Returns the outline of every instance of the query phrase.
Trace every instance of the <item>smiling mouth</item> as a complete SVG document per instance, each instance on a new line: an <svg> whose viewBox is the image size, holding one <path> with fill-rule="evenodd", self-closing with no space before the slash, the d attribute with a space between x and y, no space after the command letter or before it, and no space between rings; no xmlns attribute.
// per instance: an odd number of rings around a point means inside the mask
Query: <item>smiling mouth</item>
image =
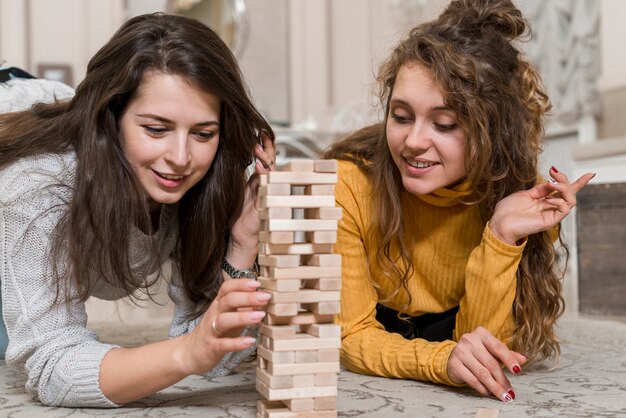
<svg viewBox="0 0 626 418"><path fill-rule="evenodd" d="M184 178L186 176L182 175L173 175L169 174L161 173L157 171L154 171L158 176L168 180L180 180Z"/></svg>
<svg viewBox="0 0 626 418"><path fill-rule="evenodd" d="M431 167L437 164L437 163L430 162L414 161L406 160L409 165L416 168L426 168Z"/></svg>

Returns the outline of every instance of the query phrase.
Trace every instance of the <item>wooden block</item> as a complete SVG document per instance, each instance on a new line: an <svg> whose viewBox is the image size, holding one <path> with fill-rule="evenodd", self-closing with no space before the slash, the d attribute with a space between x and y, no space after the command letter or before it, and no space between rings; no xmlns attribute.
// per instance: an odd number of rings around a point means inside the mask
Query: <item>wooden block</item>
<svg viewBox="0 0 626 418"><path fill-rule="evenodd" d="M307 242L316 243L321 243L332 244L336 243L337 239L337 231L312 231L310 232L306 232L306 238L305 238Z"/></svg>
<svg viewBox="0 0 626 418"><path fill-rule="evenodd" d="M338 220L342 218L342 209L338 207L321 207L319 208L306 208L304 211L304 218L309 219Z"/></svg>
<svg viewBox="0 0 626 418"><path fill-rule="evenodd" d="M338 338L322 338L311 336L307 334L296 334L296 338L288 340L269 340L269 349L275 351L286 351L309 350L339 349L341 345L341 340Z"/></svg>
<svg viewBox="0 0 626 418"><path fill-rule="evenodd" d="M303 287L307 288L320 290L325 291L333 291L333 290L337 291L341 289L341 278L325 278L321 279L309 279L304 281ZM276 280L276 282L286 281L284 280Z"/></svg>
<svg viewBox="0 0 626 418"><path fill-rule="evenodd" d="M259 242L264 243L273 243L286 244L290 244L294 242L294 237L293 232L270 232L262 230L259 233Z"/></svg>
<svg viewBox="0 0 626 418"><path fill-rule="evenodd" d="M318 350L299 350L294 352L294 355L295 363L311 363L318 362Z"/></svg>
<svg viewBox="0 0 626 418"><path fill-rule="evenodd" d="M284 279L278 280L270 279L266 277L261 276L257 279L261 284L261 289L269 289L277 291L292 292L298 291L301 287L301 280L297 279ZM331 289L321 288L318 290L340 290L338 289Z"/></svg>
<svg viewBox="0 0 626 418"><path fill-rule="evenodd" d="M295 399L283 400L283 402L290 410L294 412L305 411L309 411L314 410L314 402L313 398L301 398L299 399Z"/></svg>
<svg viewBox="0 0 626 418"><path fill-rule="evenodd" d="M290 411L283 401L279 401L259 400L257 403L257 412L256 416L259 418L337 418L337 411L324 410L316 411L316 410L296 412Z"/></svg>
<svg viewBox="0 0 626 418"><path fill-rule="evenodd" d="M315 172L328 173L336 173L338 170L338 164L337 160L333 159L319 159L314 161L314 168Z"/></svg>
<svg viewBox="0 0 626 418"><path fill-rule="evenodd" d="M259 185L262 186L267 185L268 183L268 178L267 174L261 174L259 177Z"/></svg>
<svg viewBox="0 0 626 418"><path fill-rule="evenodd" d="M319 398L314 398L314 409L317 410L333 410L337 409L337 397L317 397Z"/></svg>
<svg viewBox="0 0 626 418"><path fill-rule="evenodd" d="M291 195L291 186L288 184L267 184L259 187L258 193L260 197L271 195L287 196Z"/></svg>
<svg viewBox="0 0 626 418"><path fill-rule="evenodd" d="M270 314L263 319L263 323L270 325L285 325L290 324L299 325L317 323L332 323L334 319L334 315L319 314L315 314L311 312L305 312L301 311L296 315L283 316Z"/></svg>
<svg viewBox="0 0 626 418"><path fill-rule="evenodd" d="M340 292L336 291L321 291L313 289L303 289L295 292L285 292L267 291L272 296L271 298L270 303L303 303L340 301Z"/></svg>
<svg viewBox="0 0 626 418"><path fill-rule="evenodd" d="M266 370L270 375L275 376L309 375L325 373L338 373L340 369L340 363L336 362L320 363L322 362L304 363L284 363L284 364L268 362Z"/></svg>
<svg viewBox="0 0 626 418"><path fill-rule="evenodd" d="M267 229L272 232L277 231L336 231L338 228L337 221L333 220L305 219L291 219L287 220L283 219L271 219L266 222L268 222Z"/></svg>
<svg viewBox="0 0 626 418"><path fill-rule="evenodd" d="M304 327L305 332L311 335L323 338L330 338L334 337L339 338L341 337L341 327L336 324L319 324L315 323Z"/></svg>
<svg viewBox="0 0 626 418"><path fill-rule="evenodd" d="M498 418L499 413L499 409L485 408L478 408L477 412L474 418Z"/></svg>
<svg viewBox="0 0 626 418"><path fill-rule="evenodd" d="M333 253L333 245L331 244L296 243L292 244L259 244L259 253L268 255L273 254L305 254L328 253ZM279 210L283 208L275 208Z"/></svg>
<svg viewBox="0 0 626 418"><path fill-rule="evenodd" d="M316 314L336 314L340 313L340 302L320 302L317 303L302 304L301 307L306 310Z"/></svg>
<svg viewBox="0 0 626 418"><path fill-rule="evenodd" d="M263 209L259 211L259 217L261 220L278 219L293 219L293 214L292 209L288 207L275 207Z"/></svg>
<svg viewBox="0 0 626 418"><path fill-rule="evenodd" d="M268 373L267 370L257 367L256 372L256 380L259 381L259 380L269 387L276 389L287 389L293 387L293 378L290 376L274 376Z"/></svg>
<svg viewBox="0 0 626 418"><path fill-rule="evenodd" d="M307 255L302 257L302 263L311 266L321 266L325 267L334 266L341 266L341 254L313 254L311 255Z"/></svg>
<svg viewBox="0 0 626 418"><path fill-rule="evenodd" d="M267 183L288 183L292 185L326 184L336 184L338 177L336 173L297 172L289 172L273 171L268 173Z"/></svg>
<svg viewBox="0 0 626 418"><path fill-rule="evenodd" d="M316 379L315 374L304 374L302 375L295 375L291 376L293 385L292 387L309 387L316 386Z"/></svg>
<svg viewBox="0 0 626 418"><path fill-rule="evenodd" d="M321 185L315 184L311 185L305 186L304 193L305 195L328 196L335 196L335 184L327 184Z"/></svg>
<svg viewBox="0 0 626 418"><path fill-rule="evenodd" d="M315 385L318 386L336 386L338 381L338 374L336 373L321 373L315 375Z"/></svg>
<svg viewBox="0 0 626 418"><path fill-rule="evenodd" d="M335 207L335 196L306 196L266 196L261 198L261 208L273 208L277 207L290 208L310 208Z"/></svg>
<svg viewBox="0 0 626 418"><path fill-rule="evenodd" d="M329 349L327 350L317 350L317 353L318 357L317 361L322 362L329 362L340 361L340 357L339 350L337 349Z"/></svg>
<svg viewBox="0 0 626 418"><path fill-rule="evenodd" d="M300 264L300 255L267 255L259 254L258 259L258 264L262 266L283 267L298 267Z"/></svg>
<svg viewBox="0 0 626 418"><path fill-rule="evenodd" d="M341 267L337 266L326 267L310 266L301 266L296 268L279 268L271 267L269 268L268 277L275 279L306 279L329 278L341 277Z"/></svg>
<svg viewBox="0 0 626 418"><path fill-rule="evenodd" d="M284 389L277 389L271 388L261 381L257 379L256 384L256 388L266 399L273 400L295 399L304 398L337 396L337 386L320 386Z"/></svg>
<svg viewBox="0 0 626 418"><path fill-rule="evenodd" d="M268 305L267 309L267 313L278 316L294 316L298 314L299 308L297 303L288 303L284 304L272 304Z"/></svg>
<svg viewBox="0 0 626 418"><path fill-rule="evenodd" d="M261 345L257 345L257 352L258 356L269 362L278 363L276 364L294 363L296 359L295 352L291 351L278 352L272 351ZM317 350L316 353L320 353ZM267 369L266 367L263 369Z"/></svg>
<svg viewBox="0 0 626 418"><path fill-rule="evenodd" d="M309 159L292 159L287 162L281 167L281 171L286 172L315 172L315 160Z"/></svg>
<svg viewBox="0 0 626 418"><path fill-rule="evenodd" d="M298 330L298 325L268 325L261 323L258 327L259 334L267 336L273 339L294 339Z"/></svg>

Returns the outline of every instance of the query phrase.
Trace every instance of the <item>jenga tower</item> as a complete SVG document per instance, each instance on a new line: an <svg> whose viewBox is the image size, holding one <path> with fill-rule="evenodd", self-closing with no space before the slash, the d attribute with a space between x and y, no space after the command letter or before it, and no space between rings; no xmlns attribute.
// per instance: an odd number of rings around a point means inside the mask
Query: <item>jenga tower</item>
<svg viewBox="0 0 626 418"><path fill-rule="evenodd" d="M337 162L333 160L295 160L285 165L281 171L274 171L261 177L261 223L259 257L261 288L272 295L265 318L259 328L258 365L256 375L256 388L266 399L258 402L257 418L337 417L337 376L339 369L340 327L333 323L333 315L340 312L341 256L332 252L337 235L337 222L341 217L341 209L335 207L335 185L337 181Z"/></svg>

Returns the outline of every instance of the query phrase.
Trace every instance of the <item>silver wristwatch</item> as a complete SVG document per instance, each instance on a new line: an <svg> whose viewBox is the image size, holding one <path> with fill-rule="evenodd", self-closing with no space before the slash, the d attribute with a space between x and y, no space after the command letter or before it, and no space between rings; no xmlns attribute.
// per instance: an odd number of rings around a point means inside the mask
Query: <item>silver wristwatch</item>
<svg viewBox="0 0 626 418"><path fill-rule="evenodd" d="M239 270L234 268L224 257L221 264L222 269L233 279L246 278L252 279L256 280L259 273L258 266L256 261L253 267Z"/></svg>

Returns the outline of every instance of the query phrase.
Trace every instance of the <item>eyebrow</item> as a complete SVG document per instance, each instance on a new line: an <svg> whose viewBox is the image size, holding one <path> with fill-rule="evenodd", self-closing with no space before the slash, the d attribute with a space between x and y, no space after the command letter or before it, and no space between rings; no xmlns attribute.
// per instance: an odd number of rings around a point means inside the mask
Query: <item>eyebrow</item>
<svg viewBox="0 0 626 418"><path fill-rule="evenodd" d="M390 104L394 103L395 104L400 104L405 106L410 107L410 104L406 101L402 99L397 98L393 98L390 100ZM443 105L439 106L435 106L431 108L431 110L440 111L453 111L453 109L446 105Z"/></svg>
<svg viewBox="0 0 626 418"><path fill-rule="evenodd" d="M153 119L160 122L165 123L174 123L174 122L168 119L158 115L152 114L136 114L137 117ZM206 126L215 125L219 127L219 122L214 120L209 121L201 122L200 122L194 125L195 126Z"/></svg>

